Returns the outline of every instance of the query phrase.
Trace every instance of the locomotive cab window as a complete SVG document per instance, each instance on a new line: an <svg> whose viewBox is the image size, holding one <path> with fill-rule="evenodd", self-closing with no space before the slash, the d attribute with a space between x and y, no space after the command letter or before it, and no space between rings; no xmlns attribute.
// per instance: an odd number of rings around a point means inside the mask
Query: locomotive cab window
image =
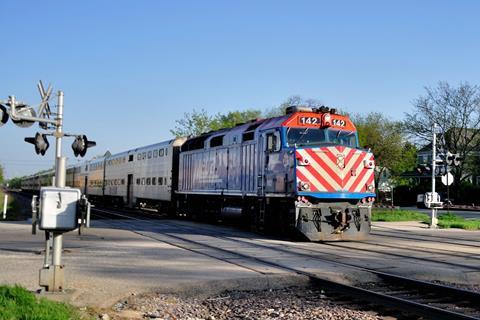
<svg viewBox="0 0 480 320"><path fill-rule="evenodd" d="M346 131L342 130L328 129L306 128L289 128L287 131L287 137L288 145L297 147L317 145L342 145L354 148L357 147L356 136L355 132Z"/></svg>
<svg viewBox="0 0 480 320"><path fill-rule="evenodd" d="M356 147L357 145L356 141L357 143L355 132L346 131L340 130L329 129L328 132L328 139L330 143L342 145L352 147Z"/></svg>
<svg viewBox="0 0 480 320"><path fill-rule="evenodd" d="M267 133L266 138L266 150L269 152L277 152L280 150L281 142L280 144L281 139L280 138L280 134L278 131L274 131L274 132Z"/></svg>

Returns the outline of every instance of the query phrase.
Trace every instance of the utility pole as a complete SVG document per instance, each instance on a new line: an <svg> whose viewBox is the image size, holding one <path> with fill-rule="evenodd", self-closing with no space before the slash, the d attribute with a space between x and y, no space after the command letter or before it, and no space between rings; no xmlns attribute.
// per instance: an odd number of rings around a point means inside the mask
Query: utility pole
<svg viewBox="0 0 480 320"><path fill-rule="evenodd" d="M435 198L436 193L435 190L436 184L435 186L436 168L436 123L434 123L433 126L433 130L432 151L432 171L431 169L432 175L432 196ZM438 219L437 218L437 208L434 206L432 206L431 210L431 215L430 228L437 228ZM432 201L437 201L437 199L432 199L434 200Z"/></svg>

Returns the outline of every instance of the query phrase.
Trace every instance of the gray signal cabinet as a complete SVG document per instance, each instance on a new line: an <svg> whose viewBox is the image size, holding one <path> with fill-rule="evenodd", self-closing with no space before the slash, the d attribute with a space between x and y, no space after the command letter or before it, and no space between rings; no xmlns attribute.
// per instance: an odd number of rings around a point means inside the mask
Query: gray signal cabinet
<svg viewBox="0 0 480 320"><path fill-rule="evenodd" d="M40 218L39 229L50 231L70 231L76 229L78 226L78 203L81 197L81 193L80 189L51 187L42 187L40 191Z"/></svg>

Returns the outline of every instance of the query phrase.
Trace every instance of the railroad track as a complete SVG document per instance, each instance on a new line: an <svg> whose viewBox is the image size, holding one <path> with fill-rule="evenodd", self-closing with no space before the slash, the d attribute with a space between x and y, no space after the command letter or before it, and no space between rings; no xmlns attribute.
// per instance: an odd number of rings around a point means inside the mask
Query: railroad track
<svg viewBox="0 0 480 320"><path fill-rule="evenodd" d="M111 210L95 209L92 213L97 216L136 220L142 223L147 222L145 227L140 227L121 221L116 221L111 224L122 226L139 234L161 242L167 243L187 250L242 267L261 274L268 274L264 268L251 266L262 266L276 269L309 277L314 283L330 294L339 297L347 297L352 304L361 305L381 313L394 314L399 318L444 319L480 319L480 294L475 292L408 278L324 259L310 255L270 246L212 233L211 230L190 227L165 221L161 223L152 224L152 219L133 217L127 213L119 213ZM313 272L305 271L302 267L290 265L277 259L264 258L265 254L261 255L254 255L243 252L238 247L232 246L230 242L240 243L244 246L261 247L266 250L272 250L283 252L282 261L301 261L308 257L315 260L344 267L350 267L375 276L379 280L358 285L349 285L326 279ZM206 237L215 237L207 240ZM286 255L291 255L289 260Z"/></svg>
<svg viewBox="0 0 480 320"><path fill-rule="evenodd" d="M391 238L393 233L395 238L408 239L414 239L418 241L432 241L433 238L435 241L446 244L450 244L463 246L467 247L480 248L480 241L473 241L469 239L450 237L446 237L444 236L440 237L436 235L426 234L417 234L413 235L410 231L406 231L394 230L390 228L383 226L376 226L373 235L375 236ZM381 229L385 229L389 231L389 234L384 234ZM448 241L452 239L454 241Z"/></svg>

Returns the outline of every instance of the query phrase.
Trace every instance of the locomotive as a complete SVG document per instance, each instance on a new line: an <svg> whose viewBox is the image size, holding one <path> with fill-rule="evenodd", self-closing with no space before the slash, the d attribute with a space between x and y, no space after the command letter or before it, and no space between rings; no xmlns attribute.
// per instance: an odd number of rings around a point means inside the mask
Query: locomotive
<svg viewBox="0 0 480 320"><path fill-rule="evenodd" d="M316 108L288 107L284 116L262 119L257 119L226 129L205 133L198 136L178 138L116 154L110 154L67 168L67 186L78 188L93 201L117 206L138 207L153 207L170 214L177 214L214 220L237 219L259 231L284 233L293 229L311 241L364 240L370 232L371 207L375 199L374 173L375 165L373 154L359 147L356 128L348 117L326 107ZM49 172L24 178L22 188L27 191L35 191L45 184L51 174Z"/></svg>

